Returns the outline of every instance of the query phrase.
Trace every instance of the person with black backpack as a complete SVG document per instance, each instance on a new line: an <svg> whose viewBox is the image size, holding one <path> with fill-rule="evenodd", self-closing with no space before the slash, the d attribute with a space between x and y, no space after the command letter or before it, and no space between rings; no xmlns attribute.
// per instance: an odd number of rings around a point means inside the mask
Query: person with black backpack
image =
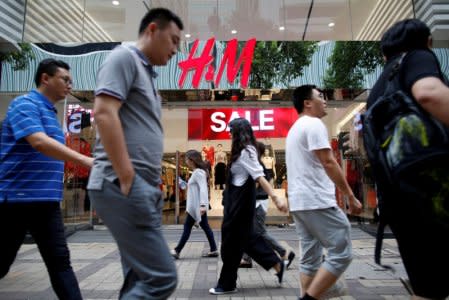
<svg viewBox="0 0 449 300"><path fill-rule="evenodd" d="M367 101L367 111L364 116L363 131L365 147L376 178L380 223L376 254L376 262L380 263L381 230L388 223L397 241L399 249L409 280L415 298L443 299L449 296L448 279L437 271L449 269L449 164L449 90L435 54L430 49L432 42L430 30L427 25L416 19L409 19L398 22L386 31L381 40L381 47L386 63L383 71L373 88Z"/></svg>

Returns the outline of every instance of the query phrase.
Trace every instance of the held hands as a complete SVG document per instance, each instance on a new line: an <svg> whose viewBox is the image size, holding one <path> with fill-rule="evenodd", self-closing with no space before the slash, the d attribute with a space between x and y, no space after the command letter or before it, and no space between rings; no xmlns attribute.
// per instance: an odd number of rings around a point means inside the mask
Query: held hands
<svg viewBox="0 0 449 300"><path fill-rule="evenodd" d="M353 215L357 215L361 213L362 211L362 205L358 199L353 195L351 195L347 198L349 199L349 204L348 213Z"/></svg>
<svg viewBox="0 0 449 300"><path fill-rule="evenodd" d="M271 196L271 197L274 203L280 212L288 213L288 208L287 204L285 200L275 195Z"/></svg>
<svg viewBox="0 0 449 300"><path fill-rule="evenodd" d="M92 167L94 162L94 158L92 157L86 157L84 162L83 163L86 167L90 168Z"/></svg>

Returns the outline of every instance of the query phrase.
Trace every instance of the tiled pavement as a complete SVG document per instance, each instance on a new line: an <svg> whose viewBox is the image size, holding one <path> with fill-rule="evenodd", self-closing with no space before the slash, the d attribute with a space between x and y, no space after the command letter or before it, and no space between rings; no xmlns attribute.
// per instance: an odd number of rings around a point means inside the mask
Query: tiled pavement
<svg viewBox="0 0 449 300"><path fill-rule="evenodd" d="M214 286L222 263L219 258L202 258L200 253L208 251L208 243L201 229L194 229L191 237L181 255L181 259L176 261L179 277L179 284L171 299L230 299L237 300L288 299L295 300L299 293L297 260L286 272L282 286L278 286L274 273L267 272L258 265L250 269L240 269L238 281L239 293L216 297L208 294L208 289ZM99 227L94 230L79 231L68 238L72 261L84 299L117 299L122 279L118 250L109 233L105 228ZM349 295L334 299L410 299L398 278L405 275L394 240L384 240L383 262L396 266L396 274L381 269L373 263L374 239L369 235L354 226L352 235L355 258L345 274ZM19 299L23 300L56 299L51 287L46 270L36 246L31 244L23 245L8 275L0 281L0 299L10 300ZM298 240L293 227L282 228L270 227L270 231L282 244L298 253ZM174 247L182 232L182 226L164 226L164 233L171 248ZM220 231L214 231L216 240L220 240Z"/></svg>

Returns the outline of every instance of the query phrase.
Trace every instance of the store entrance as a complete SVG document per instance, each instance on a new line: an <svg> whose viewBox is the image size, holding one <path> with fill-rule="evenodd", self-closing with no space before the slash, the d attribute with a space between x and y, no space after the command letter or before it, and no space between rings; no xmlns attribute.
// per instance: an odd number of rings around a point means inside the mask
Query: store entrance
<svg viewBox="0 0 449 300"><path fill-rule="evenodd" d="M164 200L162 224L183 224L186 216L187 188L187 183L192 173L185 163L185 152L178 151L173 153L165 153L163 157L161 181L161 188ZM227 165L230 159L230 155L229 151L224 151L223 146L219 143L214 144L207 140L208 147L202 147L203 160L210 166L209 195L210 208L207 213L209 222L212 228L219 229L221 226L223 215L223 209L222 202L226 179ZM270 181L278 196L285 198L287 184L285 162L285 150L277 150L273 151L271 148L266 161L271 163L275 177ZM278 211L270 200L266 221L267 224L276 225L291 223L287 215ZM270 167L267 163L266 167Z"/></svg>
<svg viewBox="0 0 449 300"><path fill-rule="evenodd" d="M185 152L177 152L173 153L164 153L162 164L161 187L164 201L163 212L163 224L183 224L186 216L187 190L187 183L192 173L185 163ZM220 229L222 216L222 207L221 203L224 184L220 187L219 185L215 186L216 181L214 180L215 170L209 169L211 175L209 181L209 194L210 208L208 212L209 222L212 228ZM207 161L206 157L202 158Z"/></svg>

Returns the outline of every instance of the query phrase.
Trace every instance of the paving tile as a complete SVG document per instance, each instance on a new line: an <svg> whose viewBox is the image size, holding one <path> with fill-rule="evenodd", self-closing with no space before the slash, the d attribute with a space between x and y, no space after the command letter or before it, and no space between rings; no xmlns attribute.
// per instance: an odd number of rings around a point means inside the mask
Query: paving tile
<svg viewBox="0 0 449 300"><path fill-rule="evenodd" d="M228 300L232 299L255 300L296 300L299 294L298 271L299 246L298 237L293 227L280 228L270 227L270 232L285 248L295 251L297 258L285 275L283 285L279 286L273 271L266 271L255 263L253 268L239 270L237 286L239 290L236 294L217 296L208 294L209 288L215 286L222 266L221 258L204 258L200 255L210 248L202 230L193 230L191 238L181 253L181 259L176 260L179 282L176 291L169 299L217 299ZM96 228L97 230L77 232L68 239L72 262L84 298L94 300L117 299L123 279L119 253L116 245L106 228ZM354 227L353 246L355 258L344 275L347 281L349 295L332 299L347 300L374 300L378 299L397 300L410 298L398 278L406 274L399 256L396 241L385 239L383 253L383 262L393 265L397 270L396 274L382 269L373 262L374 238ZM50 284L46 270L35 244L28 244L21 247L8 275L0 281L0 299L10 300L21 299L57 299ZM182 233L182 226L164 227L164 234L171 249L175 247ZM215 238L219 242L220 233L215 231Z"/></svg>

